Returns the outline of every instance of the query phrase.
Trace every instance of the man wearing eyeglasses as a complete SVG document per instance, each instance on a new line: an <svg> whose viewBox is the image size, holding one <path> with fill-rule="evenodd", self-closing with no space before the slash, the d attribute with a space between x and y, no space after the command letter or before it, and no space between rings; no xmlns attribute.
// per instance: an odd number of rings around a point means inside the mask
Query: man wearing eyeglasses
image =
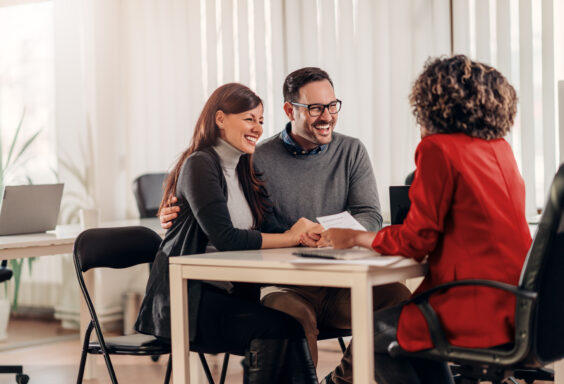
<svg viewBox="0 0 564 384"><path fill-rule="evenodd" d="M289 121L283 131L267 139L256 147L253 162L266 184L275 218L276 228L260 228L264 232L283 231L290 228L301 216L315 221L316 217L338 213L347 210L369 231L376 231L381 228L382 220L376 183L368 154L363 144L358 139L334 132L342 102L335 95L332 81L328 74L320 68L306 67L293 72L286 77L283 87L284 109ZM351 329L350 294L349 289L300 286L277 286L262 288L262 301L264 305L289 314L298 320L303 325L314 364L318 362L317 337L320 329L336 328L341 329ZM375 287L373 293L375 310L398 304L408 298L410 293L406 287L398 283ZM352 349L350 344L339 365L321 383L330 384L352 383ZM178 207L165 208L160 216L163 228L168 228L178 212ZM319 236L313 235L302 240L304 245L315 246Z"/></svg>
<svg viewBox="0 0 564 384"><path fill-rule="evenodd" d="M327 73L320 68L306 67L293 72L287 76L283 86L284 110L290 120L283 131L257 146L254 158L255 165L265 181L273 207L274 214L283 229L288 229L298 219L303 216L315 221L316 217L338 213L347 210L368 230L376 231L381 228L382 220L376 183L368 154L360 140L334 132L342 102L335 95L332 81ZM334 328L351 329L350 300L349 289L299 286L263 287L262 300L264 305L287 313L298 319L304 328L314 363L318 361L317 338L320 329ZM374 309L381 309L398 303L408 298L409 292L406 287L398 283L374 288ZM339 365L321 383L352 383L352 349L350 344ZM303 239L304 245L316 245L315 237Z"/></svg>

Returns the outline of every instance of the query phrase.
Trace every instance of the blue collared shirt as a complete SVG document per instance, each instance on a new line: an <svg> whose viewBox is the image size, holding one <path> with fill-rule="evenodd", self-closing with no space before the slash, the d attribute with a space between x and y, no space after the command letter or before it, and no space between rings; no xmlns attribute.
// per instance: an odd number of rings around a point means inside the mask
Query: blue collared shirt
<svg viewBox="0 0 564 384"><path fill-rule="evenodd" d="M290 134L291 130L291 123L288 123L283 131L281 132L280 136L284 145L289 152L296 156L299 155L312 155L317 154L321 152L327 148L328 144L319 145L319 146L308 151L305 150L298 145L292 138Z"/></svg>

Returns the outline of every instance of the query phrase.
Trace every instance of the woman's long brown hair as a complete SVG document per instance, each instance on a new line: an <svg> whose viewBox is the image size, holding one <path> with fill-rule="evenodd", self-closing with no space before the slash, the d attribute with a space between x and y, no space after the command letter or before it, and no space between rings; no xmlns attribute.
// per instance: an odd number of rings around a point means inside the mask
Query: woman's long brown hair
<svg viewBox="0 0 564 384"><path fill-rule="evenodd" d="M220 132L215 120L217 111L221 110L226 114L236 114L251 110L262 104L260 97L247 87L238 83L228 83L216 89L208 99L197 121L189 147L181 154L176 164L164 183L164 193L159 209L159 213L165 207L169 206L169 201L171 197L176 195L176 187L182 166L188 157L193 153L213 146L217 144L217 140L220 136ZM241 156L236 171L244 193L252 212L254 223L253 228L260 228L263 221L265 213L268 208L264 184L255 174L251 155L246 154Z"/></svg>

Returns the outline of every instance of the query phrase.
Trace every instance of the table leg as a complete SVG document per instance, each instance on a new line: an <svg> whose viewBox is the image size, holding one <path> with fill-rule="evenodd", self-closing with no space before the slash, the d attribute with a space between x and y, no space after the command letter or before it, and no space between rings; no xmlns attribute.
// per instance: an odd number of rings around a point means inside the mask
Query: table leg
<svg viewBox="0 0 564 384"><path fill-rule="evenodd" d="M81 347L89 323L91 319L90 313L83 295L81 293L80 308L80 343ZM84 374L83 378L86 380L95 378L96 374L95 370L96 366L97 356L95 355L89 354L86 361ZM88 270L83 276L86 287L93 302L95 302L95 278L94 274L95 270ZM95 332L93 332L93 337L96 338Z"/></svg>
<svg viewBox="0 0 564 384"><path fill-rule="evenodd" d="M172 361L172 376L174 384L190 384L189 338L188 317L188 299L187 280L182 279L182 266L178 265L169 265L170 277L170 295L171 323Z"/></svg>
<svg viewBox="0 0 564 384"><path fill-rule="evenodd" d="M555 379L554 384L564 384L564 359L555 362L554 365Z"/></svg>
<svg viewBox="0 0 564 384"><path fill-rule="evenodd" d="M374 383L374 371L373 320L373 309L372 288L367 275L363 275L361 278L357 278L351 289L352 337L353 335L353 377L355 383Z"/></svg>

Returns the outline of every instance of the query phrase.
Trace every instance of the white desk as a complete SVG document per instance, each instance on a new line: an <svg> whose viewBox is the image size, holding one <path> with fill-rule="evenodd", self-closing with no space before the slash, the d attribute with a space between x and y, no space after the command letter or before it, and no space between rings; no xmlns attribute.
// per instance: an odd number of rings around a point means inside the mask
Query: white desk
<svg viewBox="0 0 564 384"><path fill-rule="evenodd" d="M365 263L353 264L329 264L322 260L317 264L293 264L291 260L297 260L291 254L294 248L280 249L212 253L170 258L171 316L173 379L175 384L185 384L190 382L189 338L188 321L188 280L193 279L260 283L342 287L351 289L351 303L354 364L353 373L356 383L373 383L373 331L372 286L386 284L424 275L427 267L409 259L405 259L386 267L371 266Z"/></svg>
<svg viewBox="0 0 564 384"><path fill-rule="evenodd" d="M63 225L57 227L57 230L44 233L37 233L17 235L0 236L0 260L5 260L72 253L74 241L81 231L80 225ZM147 227L155 231L161 235L164 233L157 218L152 218L148 219L136 219L105 222L101 224L101 227L118 227L140 225Z"/></svg>

